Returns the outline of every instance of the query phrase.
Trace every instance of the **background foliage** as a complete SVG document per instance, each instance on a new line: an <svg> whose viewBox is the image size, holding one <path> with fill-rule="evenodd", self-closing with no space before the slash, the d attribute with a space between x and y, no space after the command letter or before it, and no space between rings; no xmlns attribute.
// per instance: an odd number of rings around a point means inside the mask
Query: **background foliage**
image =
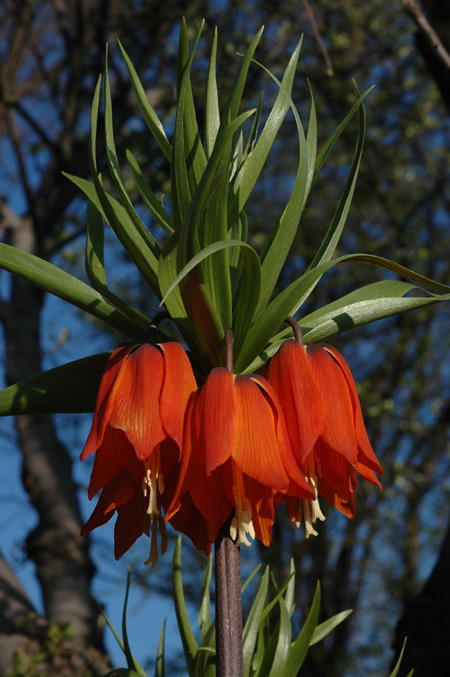
<svg viewBox="0 0 450 677"><path fill-rule="evenodd" d="M287 576L291 556L297 564L296 603L304 619L318 578L321 582L323 618L353 607L354 613L328 640L314 647L301 675L388 675L397 621L403 616L396 651L408 633L418 676L422 644L432 672L431 656L439 666L438 642L448 629L442 621L449 606L447 587L435 582L449 555L445 533L448 516L449 481L448 424L450 401L448 306L444 304L341 334L334 342L349 362L358 383L369 436L384 468L383 493L359 486L355 519L349 522L331 510L316 539L307 541L280 515L269 551L253 547L243 554L244 569L251 569L260 558L270 563L279 582ZM267 26L256 56L280 75L301 33L306 34L292 96L306 120L309 102L306 77L312 82L319 118L319 142L326 139L354 102L352 77L361 91L376 85L366 102L368 129L359 181L338 254L365 251L389 258L441 282L449 281L449 118L436 81L436 68L422 56L424 42L414 40L415 25L402 2L324 0L314 5L293 0L283 3L225 2L191 2L186 16L194 34L203 15L207 24L198 50L207 50L215 24L219 29L218 78L223 90L238 70L242 50L263 23ZM148 95L170 130L174 113L176 44L183 3L130 0L45 0L37 2L5 0L0 9L0 152L0 233L3 240L81 274L85 223L85 203L61 171L88 177L87 139L90 103L98 73L103 69L105 41L110 41L110 74L118 155L123 158L127 147L138 155L150 183L163 194L168 188L167 167L143 130L115 40L120 38L144 82ZM91 547L77 535L88 509L83 499L88 470L77 461L88 421L61 416L53 420L29 416L18 419L15 432L2 420L3 438L1 492L3 512L14 525L14 548L4 553L0 568L0 673L6 672L13 649L35 654L40 636L33 624L18 625L18 615L34 607L14 576L24 571L19 551L34 564L43 599L44 623L71 621L76 633L62 659L65 667L50 656L45 674L102 674L107 663L93 605L82 585L89 586L95 565L103 582L102 595L115 596L123 565L112 564L112 536L106 531L93 539ZM3 327L5 380L12 383L55 364L113 347L120 339L28 286L1 273L0 317ZM344 134L315 186L283 285L291 281L313 257L341 192L354 147L356 121ZM286 201L296 172L295 122L288 116L260 186L260 193L247 209L256 248ZM349 265L330 273L309 300L307 312L384 275L380 271ZM154 304L112 241L106 254L115 273L113 287L151 314ZM128 555L142 589L170 595L169 561L150 575L141 565L146 556L138 546ZM256 104L262 87L270 98L276 95L273 83L256 67L250 71L249 106ZM200 585L202 557L185 549L185 576L194 597ZM435 28L445 37L450 21L423 3ZM155 655L156 637L152 647L132 646L141 664ZM19 472L12 459L20 457L24 490L12 489ZM192 82L201 90L204 84L200 58ZM441 556L430 578L442 544Z"/></svg>

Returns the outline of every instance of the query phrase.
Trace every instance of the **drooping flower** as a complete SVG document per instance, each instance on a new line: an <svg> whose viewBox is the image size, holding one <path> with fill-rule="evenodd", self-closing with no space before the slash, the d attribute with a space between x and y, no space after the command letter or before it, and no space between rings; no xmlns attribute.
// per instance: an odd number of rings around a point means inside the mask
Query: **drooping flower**
<svg viewBox="0 0 450 677"><path fill-rule="evenodd" d="M81 456L82 460L96 452L88 493L90 500L102 489L98 504L81 533L86 533L109 520L117 510L118 517L115 527L115 554L116 560L129 548L142 533L151 534L152 541L149 560L154 564L157 558L156 535L158 525L161 531L162 552L166 538L164 521L161 515L161 506L166 507L170 501L166 486L174 486L179 467L185 413L188 400L197 387L188 357L179 343L171 342L154 346L148 344L123 346L114 351L107 364L99 389L92 426ZM191 538L192 525L199 516L184 502L177 520L179 528L184 526ZM198 548L207 549L210 543L201 536L207 532L204 525L193 538Z"/></svg>
<svg viewBox="0 0 450 677"><path fill-rule="evenodd" d="M356 473L381 488L375 473L382 473L381 467L374 453L366 432L356 387L350 369L342 356L333 346L315 345L307 348L296 340L286 340L264 369L263 373L278 396L286 421L288 433L294 455L308 482L316 493L348 517L353 517L355 508L354 493L357 483ZM317 533L312 525L318 519L325 520L317 500L310 502L279 495L278 502L285 500L291 521L300 523L303 514L307 536Z"/></svg>
<svg viewBox="0 0 450 677"><path fill-rule="evenodd" d="M266 380L258 376L236 376L226 369L219 367L211 371L203 387L191 397L186 414L182 459L177 490L166 515L169 519L177 511L180 499L188 492L194 504L206 520L209 541L214 542L223 526L235 510L230 529L231 536L236 543L250 545L248 538L256 538L269 546L274 518L274 499L277 493L314 499L314 494L300 471L292 453L283 417L276 396Z"/></svg>

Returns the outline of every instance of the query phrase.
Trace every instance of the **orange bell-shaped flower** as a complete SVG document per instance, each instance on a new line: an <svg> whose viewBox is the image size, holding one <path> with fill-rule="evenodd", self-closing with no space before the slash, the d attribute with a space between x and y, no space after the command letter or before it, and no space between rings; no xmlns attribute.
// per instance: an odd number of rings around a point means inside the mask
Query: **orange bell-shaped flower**
<svg viewBox="0 0 450 677"><path fill-rule="evenodd" d="M115 530L115 555L117 560L143 532L149 535L152 524L152 543L149 561L155 562L157 558L156 539L157 526L163 529L162 546L165 538L165 525L160 513L162 499L170 476L178 472L185 414L188 399L197 387L188 357L179 343L171 342L154 346L148 344L123 346L114 351L107 364L99 389L92 426L81 456L82 460L96 452L88 493L90 500L99 490L103 490L96 508L84 528L84 534L109 520L117 509L118 517ZM203 549L210 544L200 537L195 540ZM167 495L162 503L168 505L170 499Z"/></svg>
<svg viewBox="0 0 450 677"><path fill-rule="evenodd" d="M274 518L274 498L277 492L313 499L315 496L298 467L291 450L283 417L275 393L264 378L256 376L237 376L224 368L216 368L209 375L203 387L192 396L187 409L181 466L178 487L165 519L177 511L179 501L187 491L206 521L209 541L214 542L221 528L235 509L229 532L236 543L250 545L248 537L257 539L269 546Z"/></svg>
<svg viewBox="0 0 450 677"><path fill-rule="evenodd" d="M336 349L328 346L318 345L307 348L297 341L287 340L262 371L275 391L282 407L293 452L309 484L316 492L348 517L353 517L355 508L354 491L357 484L356 473L382 488L374 472L382 473L381 467L374 453L366 433L355 383L347 363ZM312 524L318 519L324 519L317 501L309 502L279 495L276 502L285 500L290 518L293 522L300 523L303 514L305 522L306 535L317 534Z"/></svg>

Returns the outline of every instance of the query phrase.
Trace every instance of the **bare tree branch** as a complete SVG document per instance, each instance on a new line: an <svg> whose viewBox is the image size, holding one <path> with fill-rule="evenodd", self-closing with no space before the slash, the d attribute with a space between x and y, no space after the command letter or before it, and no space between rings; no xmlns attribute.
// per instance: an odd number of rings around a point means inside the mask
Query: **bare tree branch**
<svg viewBox="0 0 450 677"><path fill-rule="evenodd" d="M432 49L447 69L450 69L450 54L444 46L437 33L426 17L419 4L414 0L402 0L402 3L406 10L411 16L415 22L419 30L427 39Z"/></svg>

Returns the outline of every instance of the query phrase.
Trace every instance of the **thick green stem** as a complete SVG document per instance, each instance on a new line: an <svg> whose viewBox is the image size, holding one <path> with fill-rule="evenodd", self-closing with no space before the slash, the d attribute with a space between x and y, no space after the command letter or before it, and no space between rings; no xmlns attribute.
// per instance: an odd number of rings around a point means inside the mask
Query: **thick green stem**
<svg viewBox="0 0 450 677"><path fill-rule="evenodd" d="M223 526L215 543L215 595L216 651L216 677L242 677L243 673L242 613L240 556L240 552L230 537L230 520Z"/></svg>

